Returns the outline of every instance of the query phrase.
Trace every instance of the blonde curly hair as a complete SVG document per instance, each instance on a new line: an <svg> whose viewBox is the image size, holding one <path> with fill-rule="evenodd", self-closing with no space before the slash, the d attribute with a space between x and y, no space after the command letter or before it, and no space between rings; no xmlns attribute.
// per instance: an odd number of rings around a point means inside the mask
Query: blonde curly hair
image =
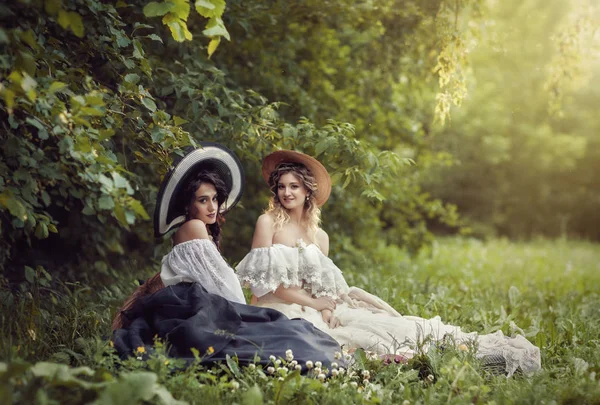
<svg viewBox="0 0 600 405"><path fill-rule="evenodd" d="M265 212L274 218L274 231L276 232L282 228L290 220L290 216L279 200L278 193L278 183L282 176L288 173L292 173L303 185L308 192L306 201L304 203L302 220L306 225L308 229L308 235L311 240L310 242L319 245L316 237L321 221L321 211L316 202L315 197L318 192L316 180L311 171L304 165L300 163L288 163L284 162L279 164L269 176L268 184L273 195L269 201L269 205Z"/></svg>

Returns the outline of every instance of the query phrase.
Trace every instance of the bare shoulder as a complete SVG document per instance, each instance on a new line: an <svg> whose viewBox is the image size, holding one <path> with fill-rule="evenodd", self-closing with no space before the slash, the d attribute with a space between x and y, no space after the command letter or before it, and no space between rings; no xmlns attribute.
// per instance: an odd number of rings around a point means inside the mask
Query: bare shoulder
<svg viewBox="0 0 600 405"><path fill-rule="evenodd" d="M252 248L267 247L271 246L274 233L274 219L270 214L266 213L259 216L257 220L254 234L252 244Z"/></svg>
<svg viewBox="0 0 600 405"><path fill-rule="evenodd" d="M260 215L257 220L256 227L272 227L275 223L274 219L271 214L267 213L263 213L265 214Z"/></svg>
<svg viewBox="0 0 600 405"><path fill-rule="evenodd" d="M209 239L210 237L207 230L204 222L198 219L191 219L193 220L186 221L178 230L174 236L174 241L176 244L184 242L195 239Z"/></svg>
<svg viewBox="0 0 600 405"><path fill-rule="evenodd" d="M326 231L325 231L321 228L319 228L317 232L316 237L319 243L324 242L329 242L329 237Z"/></svg>
<svg viewBox="0 0 600 405"><path fill-rule="evenodd" d="M316 237L319 247L323 254L327 256L329 251L329 238L328 234L322 229L320 227L317 232Z"/></svg>

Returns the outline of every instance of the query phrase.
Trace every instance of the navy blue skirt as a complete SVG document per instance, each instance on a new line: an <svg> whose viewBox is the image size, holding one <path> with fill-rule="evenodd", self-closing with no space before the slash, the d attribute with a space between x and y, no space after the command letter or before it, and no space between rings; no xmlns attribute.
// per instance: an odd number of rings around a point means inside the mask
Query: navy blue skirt
<svg viewBox="0 0 600 405"><path fill-rule="evenodd" d="M224 360L229 356L237 356L240 365L254 363L256 356L260 357L258 364L268 365L270 355L285 358L285 353L290 348L293 352L294 358L302 367L302 372L306 371L305 363L308 359L314 362L321 361L327 369L334 360L334 352L342 352L339 344L328 335L314 327L310 322L300 319L290 319L276 310L252 306L231 302L217 295L209 293L197 283L181 283L165 288L149 296L140 298L133 308L124 314L130 320L129 327L115 330L113 334L114 346L121 357L126 357L135 353L138 347L144 347L147 352L151 352L155 335L168 343L168 355L191 361L195 360L191 348L198 349L204 364Z"/></svg>

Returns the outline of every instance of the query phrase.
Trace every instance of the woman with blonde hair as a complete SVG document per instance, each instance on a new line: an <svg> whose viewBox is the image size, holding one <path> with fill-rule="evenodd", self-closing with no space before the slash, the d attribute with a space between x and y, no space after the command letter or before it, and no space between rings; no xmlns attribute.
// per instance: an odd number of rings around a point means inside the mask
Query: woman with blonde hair
<svg viewBox="0 0 600 405"><path fill-rule="evenodd" d="M275 309L292 318L306 319L350 350L361 348L383 355L394 354L411 357L419 346L426 346L432 342L454 340L457 344L477 342L477 356L485 362L501 366L509 376L519 369L526 374L540 369L540 350L522 336L511 338L504 336L501 331L487 335L461 332L460 327L445 324L437 317L430 319L402 315L381 299L357 287L349 287L340 269L328 258L329 240L327 233L320 226L320 208L328 199L331 189L331 180L324 166L314 158L296 151L277 151L267 156L263 162L262 173L273 194L266 212L258 218L250 252L237 266L238 278L251 287L257 306Z"/></svg>

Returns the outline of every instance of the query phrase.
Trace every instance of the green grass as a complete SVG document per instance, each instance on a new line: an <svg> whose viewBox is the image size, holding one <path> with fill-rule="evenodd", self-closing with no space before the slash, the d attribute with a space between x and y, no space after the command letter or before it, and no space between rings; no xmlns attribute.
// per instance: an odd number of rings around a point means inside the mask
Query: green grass
<svg viewBox="0 0 600 405"><path fill-rule="evenodd" d="M423 353L408 365L386 365L356 356L357 373L363 368L370 370L370 382L364 385L362 377L345 375L330 379L326 384L294 374L269 376L261 368L240 370L235 361L209 368L196 365L182 371L176 359L168 359L160 348L149 361L136 360L118 361L106 340L113 310L134 287L133 277L95 288L46 282L41 274L10 297L2 290L2 307L0 353L4 362L0 367L0 403L121 403L130 405L145 400L151 403L173 403L174 398L191 403L403 403L533 403L600 404L600 246L592 243L560 240L517 243L501 240L487 242L450 238L440 240L413 259L398 249L383 246L370 254L374 261L357 252L340 252L332 257L342 268L350 284L359 286L384 298L402 313L427 317L440 315L445 322L462 326L463 330L487 333L500 329L507 335L519 331L541 348L543 370L532 377L516 376L509 379L483 370L470 353L449 349L442 353L435 350Z"/></svg>

